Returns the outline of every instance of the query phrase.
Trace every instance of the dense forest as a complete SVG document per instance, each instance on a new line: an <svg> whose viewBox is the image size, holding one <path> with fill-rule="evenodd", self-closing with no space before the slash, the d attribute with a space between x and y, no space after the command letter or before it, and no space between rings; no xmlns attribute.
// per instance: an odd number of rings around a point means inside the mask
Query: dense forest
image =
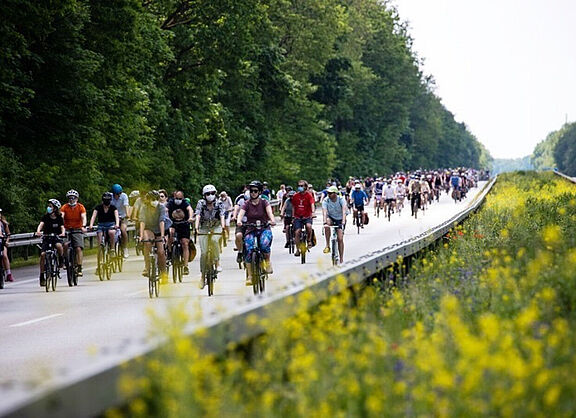
<svg viewBox="0 0 576 418"><path fill-rule="evenodd" d="M194 197L206 181L232 191L248 179L261 178L275 184L305 178L318 184L330 176L366 175L420 167L487 166L490 156L463 123L457 122L435 94L433 79L422 73L406 27L392 6L380 0L55 0L47 2L32 0L4 0L0 12L0 205L20 232L35 223L50 196L62 199L69 188L80 190L82 200L91 204L116 181L128 189L148 187L181 188Z"/></svg>
<svg viewBox="0 0 576 418"><path fill-rule="evenodd" d="M556 168L562 172L570 176L576 176L576 123L565 123L560 130L551 132L544 140L537 145L531 157L531 161L535 168L540 170Z"/></svg>

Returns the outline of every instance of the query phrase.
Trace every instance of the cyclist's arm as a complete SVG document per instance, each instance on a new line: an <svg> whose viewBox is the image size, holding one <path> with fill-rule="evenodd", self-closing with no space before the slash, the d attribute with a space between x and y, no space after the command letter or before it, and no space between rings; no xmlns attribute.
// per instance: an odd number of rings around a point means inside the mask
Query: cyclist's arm
<svg viewBox="0 0 576 418"><path fill-rule="evenodd" d="M36 235L38 235L38 236L42 234L42 231L44 227L44 223L45 222L41 221L38 226L36 231Z"/></svg>
<svg viewBox="0 0 576 418"><path fill-rule="evenodd" d="M161 239L164 239L165 229L165 223L163 219L161 219L159 223L160 231L160 235Z"/></svg>
<svg viewBox="0 0 576 418"><path fill-rule="evenodd" d="M83 232L84 232L87 222L87 216L85 211L81 213L82 228Z"/></svg>
<svg viewBox="0 0 576 418"><path fill-rule="evenodd" d="M93 228L94 224L94 222L96 219L97 215L97 211L95 210L94 210L92 215L91 218L89 227L92 228Z"/></svg>
<svg viewBox="0 0 576 418"><path fill-rule="evenodd" d="M187 209L189 217L188 219L190 223L191 222L192 222L194 218L194 213L192 209L191 205L188 205Z"/></svg>
<svg viewBox="0 0 576 418"><path fill-rule="evenodd" d="M322 208L323 224L326 225L327 223L327 217L328 219L327 209L322 204Z"/></svg>
<svg viewBox="0 0 576 418"><path fill-rule="evenodd" d="M271 204L266 207L266 211L269 218L270 222L271 225L275 225L275 220Z"/></svg>
<svg viewBox="0 0 576 418"><path fill-rule="evenodd" d="M238 226L242 226L242 220L245 214L245 210L241 208L237 214L237 221L236 221Z"/></svg>
<svg viewBox="0 0 576 418"><path fill-rule="evenodd" d="M221 228L224 230L226 225L225 222L225 217L223 213L221 211L220 220L221 224Z"/></svg>
<svg viewBox="0 0 576 418"><path fill-rule="evenodd" d="M346 217L347 207L346 203L344 199L342 199L342 224L345 225L346 223Z"/></svg>
<svg viewBox="0 0 576 418"><path fill-rule="evenodd" d="M60 227L60 232L59 236L61 237L65 237L65 228L63 224Z"/></svg>
<svg viewBox="0 0 576 418"><path fill-rule="evenodd" d="M118 228L119 228L120 223L119 216L117 208L114 213L115 221L115 227Z"/></svg>
<svg viewBox="0 0 576 418"><path fill-rule="evenodd" d="M139 230L140 229L139 233L140 239L143 239L144 237L144 231L145 227L144 222L140 222L140 226Z"/></svg>

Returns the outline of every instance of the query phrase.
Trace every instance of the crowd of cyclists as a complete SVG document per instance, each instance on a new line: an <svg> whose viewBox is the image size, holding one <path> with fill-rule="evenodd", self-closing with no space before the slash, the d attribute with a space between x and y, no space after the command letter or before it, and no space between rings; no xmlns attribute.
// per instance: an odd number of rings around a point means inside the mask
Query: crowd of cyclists
<svg viewBox="0 0 576 418"><path fill-rule="evenodd" d="M189 264L196 254L195 240L200 250L200 289L206 285L206 255L210 249L217 271L221 271L220 258L221 246L233 238L237 262L246 266L246 285L252 285L252 256L256 242L263 256L262 270L272 275L271 248L273 237L271 229L277 222L270 201L275 195L286 241L285 248L294 247L293 255L297 257L317 244L313 224L318 203L320 207L326 244L323 253L331 253L330 239L333 228L337 239L337 263L344 263L344 232L348 215L352 214L352 222L359 231L368 223L367 207L372 203L374 216L386 215L389 222L393 213L400 214L406 203L410 201L411 215L415 217L432 203L439 200L442 192L449 193L452 189L452 197L457 204L485 173L470 169L455 169L411 172L397 172L392 175L359 178L350 177L344 184L337 179L330 179L319 193L305 180L298 181L295 188L282 184L275 193L267 183L256 180L245 185L239 195L234 199L210 183L202 188L202 196L194 206L181 189L168 193L165 189L151 190L141 193L137 189L127 195L118 183L102 194L101 202L94 207L88 222L86 209L80 201L80 194L75 190L69 190L66 194L67 201L63 206L58 199L49 199L35 234L42 238L40 265L40 285L45 287L44 256L47 248L54 248L59 256L60 268L64 268L64 260L70 245L75 258L73 265L77 276L83 277L83 260L84 234L89 230L97 230L98 243L118 243L119 257L129 258L127 225L134 222L137 241L141 241L145 264L142 275L148 275L149 252L155 247L161 283L166 281L171 251L176 238L181 245L184 262L183 275L190 274ZM0 239L5 247L10 235L9 225L0 208ZM7 281L13 281L8 258L4 250L2 259ZM235 226L234 237L230 237L231 225Z"/></svg>

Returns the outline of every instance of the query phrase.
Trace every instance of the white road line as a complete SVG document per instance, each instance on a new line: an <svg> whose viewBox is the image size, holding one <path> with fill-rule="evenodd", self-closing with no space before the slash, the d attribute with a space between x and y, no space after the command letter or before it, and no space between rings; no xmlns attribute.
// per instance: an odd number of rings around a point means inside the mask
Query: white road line
<svg viewBox="0 0 576 418"><path fill-rule="evenodd" d="M135 296L141 293L147 292L149 290L147 289L141 289L143 290L139 290L139 291L127 294L126 296Z"/></svg>
<svg viewBox="0 0 576 418"><path fill-rule="evenodd" d="M35 319L11 325L9 326L12 327L19 327L28 325L42 321L53 318L63 315L62 313L57 313L59 314L54 314Z"/></svg>

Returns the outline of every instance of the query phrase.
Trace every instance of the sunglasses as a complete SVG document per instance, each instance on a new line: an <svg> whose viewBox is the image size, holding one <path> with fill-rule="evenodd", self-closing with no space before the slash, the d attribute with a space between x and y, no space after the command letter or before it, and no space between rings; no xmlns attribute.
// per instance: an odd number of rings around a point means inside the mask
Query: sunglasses
<svg viewBox="0 0 576 418"><path fill-rule="evenodd" d="M255 189L251 189L250 192L251 193L259 193L259 190Z"/></svg>
<svg viewBox="0 0 576 418"><path fill-rule="evenodd" d="M217 193L215 192L209 192L205 193L205 195L214 195Z"/></svg>
<svg viewBox="0 0 576 418"><path fill-rule="evenodd" d="M298 187L305 187L305 185L303 184L298 184Z"/></svg>

